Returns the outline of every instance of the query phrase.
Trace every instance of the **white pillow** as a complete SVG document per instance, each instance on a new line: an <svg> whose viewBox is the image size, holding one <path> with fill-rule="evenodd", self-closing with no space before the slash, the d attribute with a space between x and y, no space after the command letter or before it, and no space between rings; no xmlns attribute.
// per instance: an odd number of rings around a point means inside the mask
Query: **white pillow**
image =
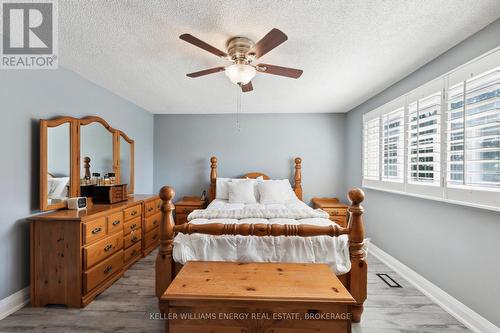
<svg viewBox="0 0 500 333"><path fill-rule="evenodd" d="M297 198L288 179L283 179L281 180L263 180L262 183L271 184L278 184L274 186L281 188L283 198L279 201L284 200L282 201L287 202L289 201ZM259 191L259 196L260 194L260 189ZM263 203L262 201L261 199L261 203Z"/></svg>
<svg viewBox="0 0 500 333"><path fill-rule="evenodd" d="M281 182L272 182L268 181L266 182L259 182L258 187L260 199L260 204L284 204L286 200L285 195L284 187Z"/></svg>
<svg viewBox="0 0 500 333"><path fill-rule="evenodd" d="M48 198L53 199L58 198L67 197L67 193L66 186L67 185L69 181L69 177L61 177L59 178L49 178L47 179L48 183L47 182L48 188Z"/></svg>
<svg viewBox="0 0 500 333"><path fill-rule="evenodd" d="M244 182L249 182L253 184L254 191L254 195L256 199L257 203L259 200L259 193L257 185L259 181L262 181L259 179L243 178L239 178L237 179L233 179L230 181L235 183Z"/></svg>
<svg viewBox="0 0 500 333"><path fill-rule="evenodd" d="M229 203L243 203L241 204L255 203L257 202L255 197L254 190L254 182L248 181L240 181L238 182L231 182L227 183L228 191Z"/></svg>
<svg viewBox="0 0 500 333"><path fill-rule="evenodd" d="M227 184L232 181L231 180L230 178L216 178L216 198L218 199L222 199L227 200L228 198L228 189Z"/></svg>

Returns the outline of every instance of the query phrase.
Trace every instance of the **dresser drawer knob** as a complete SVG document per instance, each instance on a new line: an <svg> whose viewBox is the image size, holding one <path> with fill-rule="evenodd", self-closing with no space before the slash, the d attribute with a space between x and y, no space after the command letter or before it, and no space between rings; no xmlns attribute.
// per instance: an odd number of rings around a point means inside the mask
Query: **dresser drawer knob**
<svg viewBox="0 0 500 333"><path fill-rule="evenodd" d="M156 239L158 236L158 234L156 234L152 236L152 239Z"/></svg>
<svg viewBox="0 0 500 333"><path fill-rule="evenodd" d="M156 219L153 221L153 225L157 225L158 221Z"/></svg>
<svg viewBox="0 0 500 333"><path fill-rule="evenodd" d="M137 242L138 241L138 237L137 236L133 236L131 239L132 242Z"/></svg>
<svg viewBox="0 0 500 333"><path fill-rule="evenodd" d="M109 266L107 266L104 270L104 274L108 274L110 271L111 273L112 267L110 264Z"/></svg>
<svg viewBox="0 0 500 333"><path fill-rule="evenodd" d="M113 247L113 245L109 244L105 246L104 250L105 252L109 252Z"/></svg>
<svg viewBox="0 0 500 333"><path fill-rule="evenodd" d="M190 210L186 208L184 209L184 213L186 213L186 214L190 212Z"/></svg>
<svg viewBox="0 0 500 333"><path fill-rule="evenodd" d="M134 210L134 211L131 212L131 216L133 216L137 215L138 212Z"/></svg>
<svg viewBox="0 0 500 333"><path fill-rule="evenodd" d="M335 209L331 211L330 215L338 215L338 210Z"/></svg>
<svg viewBox="0 0 500 333"><path fill-rule="evenodd" d="M102 228L101 227L97 227L93 229L91 233L95 235L96 234L97 234L102 231Z"/></svg>
<svg viewBox="0 0 500 333"><path fill-rule="evenodd" d="M137 226L137 224L133 224L130 226L130 230L131 228L132 230L136 228Z"/></svg>
<svg viewBox="0 0 500 333"><path fill-rule="evenodd" d="M113 222L112 223L113 226L118 226L116 225L120 224L121 221L120 220L116 220Z"/></svg>
<svg viewBox="0 0 500 333"><path fill-rule="evenodd" d="M150 212L154 210L154 207L149 207L148 210L148 212Z"/></svg>
<svg viewBox="0 0 500 333"><path fill-rule="evenodd" d="M136 250L134 250L132 251L130 256L133 257L138 253Z"/></svg>

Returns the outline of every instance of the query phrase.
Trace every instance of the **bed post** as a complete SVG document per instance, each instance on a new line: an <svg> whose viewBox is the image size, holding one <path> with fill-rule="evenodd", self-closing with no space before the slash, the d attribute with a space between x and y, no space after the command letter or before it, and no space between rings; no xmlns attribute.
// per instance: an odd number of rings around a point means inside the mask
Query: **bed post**
<svg viewBox="0 0 500 333"><path fill-rule="evenodd" d="M302 160L300 157L296 157L298 158L295 158L295 166L294 185L294 191L299 200L302 200L302 187L301 183L302 179L301 172L301 164Z"/></svg>
<svg viewBox="0 0 500 333"><path fill-rule="evenodd" d="M172 201L175 195L175 192L173 188L169 186L165 186L160 189L159 195L162 201L161 211L162 215L160 227L160 245L156 261L156 296L161 297L173 279L174 271L174 265L172 256L174 232L174 227L175 225L172 213L175 207Z"/></svg>
<svg viewBox="0 0 500 333"><path fill-rule="evenodd" d="M211 164L210 181L209 196L208 200L210 202L214 200L216 196L216 189L217 169L217 158L213 155L210 160Z"/></svg>
<svg viewBox="0 0 500 333"><path fill-rule="evenodd" d="M367 270L366 253L364 247L365 230L362 215L364 211L360 204L365 198L364 192L358 188L349 190L348 197L351 202L349 208L350 216L348 228L349 230L349 246L351 265L351 269L349 273L349 291L358 304L352 305L352 318L353 322L360 322L361 317L363 310L363 304L367 296Z"/></svg>

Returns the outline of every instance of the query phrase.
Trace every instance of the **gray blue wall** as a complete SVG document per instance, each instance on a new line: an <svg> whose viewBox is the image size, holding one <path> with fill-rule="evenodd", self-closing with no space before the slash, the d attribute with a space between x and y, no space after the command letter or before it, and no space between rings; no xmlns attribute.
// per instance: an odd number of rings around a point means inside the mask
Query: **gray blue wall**
<svg viewBox="0 0 500 333"><path fill-rule="evenodd" d="M307 202L314 196L338 196L344 198L343 188L344 172L344 136L345 114L247 114L240 117L240 133L236 127L236 115L155 115L155 176L154 181L155 191L165 184L174 185L177 200L186 195L200 195L203 189L208 189L210 168L209 159L213 154L219 158L218 176L223 177L237 177L248 172L259 171L267 174L273 178L288 178L293 181L293 158L299 156L303 158L302 165L304 198Z"/></svg>
<svg viewBox="0 0 500 333"><path fill-rule="evenodd" d="M498 258L500 251L500 213L373 190L366 190L366 201L365 205L367 233L375 244L498 326L500 326L500 288L497 282L500 272L500 264ZM348 148L346 152L346 187L361 186L362 126L362 115L478 56L500 45L500 19L487 27L376 96L351 111L347 114L345 142Z"/></svg>
<svg viewBox="0 0 500 333"><path fill-rule="evenodd" d="M2 160L0 166L0 300L29 285L29 228L25 218L37 212L38 202L39 143L38 136L38 119L65 115L77 117L96 115L103 117L114 127L122 130L136 141L135 157L136 193L151 193L153 188L153 115L102 88L95 85L67 69L49 70L0 71L0 92L2 128L0 132L0 155Z"/></svg>

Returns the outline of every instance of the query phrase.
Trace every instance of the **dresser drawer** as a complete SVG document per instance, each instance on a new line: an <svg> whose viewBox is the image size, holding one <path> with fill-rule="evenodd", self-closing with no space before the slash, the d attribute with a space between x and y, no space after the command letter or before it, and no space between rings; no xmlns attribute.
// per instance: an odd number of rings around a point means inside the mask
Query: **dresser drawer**
<svg viewBox="0 0 500 333"><path fill-rule="evenodd" d="M156 214L146 218L145 221L145 231L147 232L159 226L160 225L161 217L161 213L156 213Z"/></svg>
<svg viewBox="0 0 500 333"><path fill-rule="evenodd" d="M145 203L145 217L150 216L156 212L156 201L152 200Z"/></svg>
<svg viewBox="0 0 500 333"><path fill-rule="evenodd" d="M159 234L160 228L156 228L150 231L145 234L145 238L144 242L145 244L145 248L147 248L154 244L154 243L159 241Z"/></svg>
<svg viewBox="0 0 500 333"><path fill-rule="evenodd" d="M112 214L107 217L107 230L108 234L111 234L116 232L123 231L123 220L124 220L122 211L120 211L120 212Z"/></svg>
<svg viewBox="0 0 500 333"><path fill-rule="evenodd" d="M325 211L331 216L346 216L347 214L347 208L320 208Z"/></svg>
<svg viewBox="0 0 500 333"><path fill-rule="evenodd" d="M188 222L187 220L187 216L186 214L182 214L176 213L175 218L175 224L178 225L183 224Z"/></svg>
<svg viewBox="0 0 500 333"><path fill-rule="evenodd" d="M140 229L130 232L129 234L124 237L124 242L123 240L124 245L124 249L126 249L135 244L138 243L140 244L140 240L142 239L142 230Z"/></svg>
<svg viewBox="0 0 500 333"><path fill-rule="evenodd" d="M127 235L132 231L136 230L141 229L141 224L142 218L140 217L135 218L135 219L125 222L124 227L124 235Z"/></svg>
<svg viewBox="0 0 500 333"><path fill-rule="evenodd" d="M102 282L114 274L120 271L123 264L123 250L121 250L116 253L91 269L83 273L84 293L87 293L96 287Z"/></svg>
<svg viewBox="0 0 500 333"><path fill-rule="evenodd" d="M124 251L124 262L127 263L141 255L141 245L142 244L138 243L129 248Z"/></svg>
<svg viewBox="0 0 500 333"><path fill-rule="evenodd" d="M128 208L124 210L124 217L125 221L126 221L139 217L141 217L142 211L142 205L139 204L132 207Z"/></svg>
<svg viewBox="0 0 500 333"><path fill-rule="evenodd" d="M330 220L336 223L342 227L347 227L347 221L346 216L330 216Z"/></svg>
<svg viewBox="0 0 500 333"><path fill-rule="evenodd" d="M100 239L104 238L106 235L106 217L102 217L85 223L83 223L83 244L89 244Z"/></svg>
<svg viewBox="0 0 500 333"><path fill-rule="evenodd" d="M176 206L175 212L177 213L175 214L181 214L188 215L193 211L197 209L201 209L200 207L180 206Z"/></svg>
<svg viewBox="0 0 500 333"><path fill-rule="evenodd" d="M123 248L123 232L119 232L114 234L87 247L83 247L83 251L84 269L86 270L115 253Z"/></svg>

